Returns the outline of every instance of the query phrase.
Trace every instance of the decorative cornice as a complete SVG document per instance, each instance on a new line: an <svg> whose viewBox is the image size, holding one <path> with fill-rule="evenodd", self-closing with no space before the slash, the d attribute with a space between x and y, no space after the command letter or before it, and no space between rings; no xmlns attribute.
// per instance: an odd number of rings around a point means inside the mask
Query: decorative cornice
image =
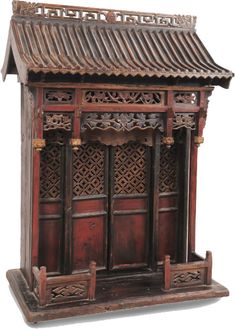
<svg viewBox="0 0 235 329"><path fill-rule="evenodd" d="M63 5L59 5L20 1L13 0L13 14L23 16L33 16L47 18L74 19L82 21L96 21L111 24L124 24L145 25L163 28L166 27L171 28L194 29L196 24L196 17L188 15L171 15L151 13L135 12L115 10L106 9L88 8Z"/></svg>
<svg viewBox="0 0 235 329"><path fill-rule="evenodd" d="M138 129L143 130L149 128L153 129L157 128L161 131L163 131L163 120L161 115L156 113L99 113L95 113L83 114L82 119L81 131L83 132L88 129L92 130L97 129L104 131L108 129L112 129L118 132L121 131L131 131L138 128Z"/></svg>

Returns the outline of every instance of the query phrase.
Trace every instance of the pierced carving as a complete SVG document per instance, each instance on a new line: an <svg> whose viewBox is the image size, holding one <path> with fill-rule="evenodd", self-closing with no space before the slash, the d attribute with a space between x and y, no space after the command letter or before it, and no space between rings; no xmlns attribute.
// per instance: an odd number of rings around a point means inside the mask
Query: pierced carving
<svg viewBox="0 0 235 329"><path fill-rule="evenodd" d="M84 114L82 117L81 131L83 132L87 130L88 128L92 130L96 129L105 130L111 128L117 131L131 131L134 129L138 128L142 130L149 128L156 129L154 128L159 128L160 131L163 131L163 124L162 115L155 113L90 113L88 114Z"/></svg>
<svg viewBox="0 0 235 329"><path fill-rule="evenodd" d="M180 272L175 273L173 276L173 283L175 286L179 286L181 285L191 283L189 284L197 283L201 281L202 281L201 271L199 270L196 271Z"/></svg>
<svg viewBox="0 0 235 329"><path fill-rule="evenodd" d="M161 147L160 154L160 164L159 185L159 192L162 193L176 192L177 190L177 152L176 145L174 144L171 148Z"/></svg>
<svg viewBox="0 0 235 329"><path fill-rule="evenodd" d="M104 194L104 172L105 152L105 148L103 145L96 143L88 143L82 145L78 147L78 151L73 153L73 196L75 197L87 195L95 195Z"/></svg>
<svg viewBox="0 0 235 329"><path fill-rule="evenodd" d="M88 298L88 285L87 281L81 281L77 283L69 285L61 286L56 287L51 290L51 302L56 302L58 298L59 299L64 299L68 297L76 297L76 299L83 299Z"/></svg>
<svg viewBox="0 0 235 329"><path fill-rule="evenodd" d="M44 123L43 127L44 131L48 131L57 129L61 129L67 131L71 131L72 127L72 121L71 116L63 114L46 114L44 117Z"/></svg>
<svg viewBox="0 0 235 329"><path fill-rule="evenodd" d="M73 101L73 95L74 95L73 91L69 90L46 90L44 96L45 101L48 103L72 103Z"/></svg>
<svg viewBox="0 0 235 329"><path fill-rule="evenodd" d="M164 99L164 93L162 92L141 92L119 91L104 91L98 90L100 91L88 91L85 93L84 100L86 103L99 104L117 103L118 104L150 104L162 104L162 103Z"/></svg>
<svg viewBox="0 0 235 329"><path fill-rule="evenodd" d="M197 105L198 101L198 93L196 92L186 92L182 91L184 92L175 92L174 95L174 101L177 105L181 105L184 104L193 106Z"/></svg>
<svg viewBox="0 0 235 329"><path fill-rule="evenodd" d="M195 130L196 129L195 116L194 114L188 114L185 113L181 114L176 114L173 120L173 129L177 130L178 129L183 128L183 127L191 130Z"/></svg>
<svg viewBox="0 0 235 329"><path fill-rule="evenodd" d="M12 2L13 10L13 14L16 15L32 16L36 15L39 8L40 8L40 4L38 3L33 3L22 1L14 1Z"/></svg>
<svg viewBox="0 0 235 329"><path fill-rule="evenodd" d="M196 17L187 15L167 15L151 13L153 14L140 13L125 11L113 11L102 9L91 9L79 7L74 7L36 3L30 3L23 1L13 1L13 11L14 15L24 15L37 16L47 18L51 18L76 19L80 21L93 21L114 24L116 23L142 25L147 25L159 27L170 27L179 28L194 29L196 24Z"/></svg>
<svg viewBox="0 0 235 329"><path fill-rule="evenodd" d="M41 154L41 161L40 166L41 170L40 179L40 198L44 198L46 199L50 198L57 199L61 197L61 168L62 164L61 147L62 146L48 142L46 146L43 150Z"/></svg>
<svg viewBox="0 0 235 329"><path fill-rule="evenodd" d="M147 192L147 146L137 143L129 143L114 147L114 194L141 194Z"/></svg>

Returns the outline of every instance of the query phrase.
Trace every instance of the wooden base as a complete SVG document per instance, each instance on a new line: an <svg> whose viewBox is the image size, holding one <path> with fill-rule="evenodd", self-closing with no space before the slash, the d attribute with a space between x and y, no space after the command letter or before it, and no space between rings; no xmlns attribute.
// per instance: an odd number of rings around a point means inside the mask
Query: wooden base
<svg viewBox="0 0 235 329"><path fill-rule="evenodd" d="M7 271L7 278L14 293L21 309L27 321L31 323L69 317L109 312L119 310L129 309L168 303L180 302L189 300L193 300L224 297L229 295L228 290L217 282L213 281L211 286L204 286L170 290L167 292L162 291L162 274L158 273L135 276L135 280L128 276L97 278L96 300L93 302L74 302L58 305L52 305L45 307L40 307L34 294L30 291L26 281L20 269L16 269Z"/></svg>

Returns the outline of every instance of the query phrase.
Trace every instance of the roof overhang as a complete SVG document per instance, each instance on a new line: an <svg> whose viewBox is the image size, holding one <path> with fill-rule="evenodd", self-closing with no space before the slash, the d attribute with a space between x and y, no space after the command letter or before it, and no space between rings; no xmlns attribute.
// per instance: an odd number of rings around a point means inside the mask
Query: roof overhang
<svg viewBox="0 0 235 329"><path fill-rule="evenodd" d="M163 78L196 79L205 80L205 84L213 84L228 88L230 80L233 76L232 72L216 64L195 32L196 17L190 16L168 15L122 11L103 9L75 7L34 3L29 3L22 1L13 1L13 14L10 28L5 60L2 71L3 79L10 73L15 73L14 66L16 66L20 81L27 84L30 72L39 73L94 75L133 77L139 76L144 77Z"/></svg>

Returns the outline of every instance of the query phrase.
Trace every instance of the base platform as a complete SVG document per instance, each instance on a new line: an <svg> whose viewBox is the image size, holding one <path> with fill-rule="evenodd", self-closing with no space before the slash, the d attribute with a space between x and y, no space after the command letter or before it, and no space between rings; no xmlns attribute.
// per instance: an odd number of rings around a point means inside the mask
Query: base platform
<svg viewBox="0 0 235 329"><path fill-rule="evenodd" d="M167 292L162 291L162 275L157 273L135 276L135 279L126 276L120 277L97 278L96 300L93 302L71 302L66 304L56 305L50 305L46 307L40 307L34 294L30 291L26 281L20 269L16 269L7 271L7 278L10 284L12 290L26 319L29 323L33 323L69 317L111 312L118 310L123 310L163 304L194 300L225 297L229 295L228 289L213 280L211 286L202 286L170 290Z"/></svg>

